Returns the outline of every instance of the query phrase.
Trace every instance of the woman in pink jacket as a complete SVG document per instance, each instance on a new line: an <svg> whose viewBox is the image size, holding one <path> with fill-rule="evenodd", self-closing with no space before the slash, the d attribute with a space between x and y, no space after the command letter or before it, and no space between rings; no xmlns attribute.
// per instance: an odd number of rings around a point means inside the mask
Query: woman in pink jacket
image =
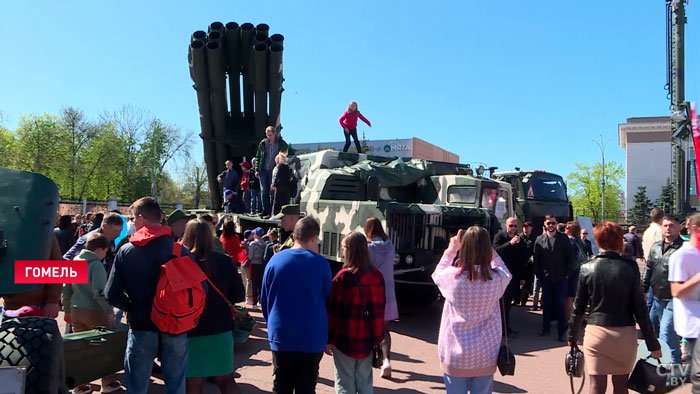
<svg viewBox="0 0 700 394"><path fill-rule="evenodd" d="M493 375L496 370L498 354L501 342L501 320L499 301L512 277L502 260L492 248L489 234L483 227L472 226L465 231L460 230L457 236L452 238L432 276L441 293L445 299L439 333L438 350L445 383L448 394L457 393L487 394L493 391Z"/></svg>
<svg viewBox="0 0 700 394"><path fill-rule="evenodd" d="M362 149L358 140L357 129L357 122L358 118L371 127L371 123L359 112L356 101L351 101L347 109L339 119L340 124L344 131L346 142L342 152L347 152L351 144L350 137L351 135L353 137L358 153L362 153Z"/></svg>

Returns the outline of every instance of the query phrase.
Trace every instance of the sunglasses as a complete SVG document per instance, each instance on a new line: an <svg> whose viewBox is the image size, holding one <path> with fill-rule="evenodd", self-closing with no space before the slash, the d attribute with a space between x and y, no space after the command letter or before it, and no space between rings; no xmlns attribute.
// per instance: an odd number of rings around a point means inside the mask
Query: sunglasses
<svg viewBox="0 0 700 394"><path fill-rule="evenodd" d="M558 223L554 222L545 222L545 225L555 225Z"/></svg>
<svg viewBox="0 0 700 394"><path fill-rule="evenodd" d="M506 227L512 228L517 227L517 225L509 225Z"/></svg>

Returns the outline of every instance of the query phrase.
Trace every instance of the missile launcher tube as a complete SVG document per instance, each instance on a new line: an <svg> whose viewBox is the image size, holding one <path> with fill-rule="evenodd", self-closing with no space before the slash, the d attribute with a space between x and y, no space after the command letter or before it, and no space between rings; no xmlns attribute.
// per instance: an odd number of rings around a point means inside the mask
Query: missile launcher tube
<svg viewBox="0 0 700 394"><path fill-rule="evenodd" d="M261 140L266 135L264 131L267 125L267 91L268 47L265 42L257 42L254 47L254 70L255 110L255 136Z"/></svg>
<svg viewBox="0 0 700 394"><path fill-rule="evenodd" d="M255 41L261 41L265 42L268 40L269 30L269 25L265 24L266 23L261 23L256 26L255 31Z"/></svg>
<svg viewBox="0 0 700 394"><path fill-rule="evenodd" d="M281 97L282 90L282 75L283 63L282 61L283 47L281 43L274 43L270 46L269 57L268 84L269 96L269 119L268 124L275 126L279 131L280 123Z"/></svg>
<svg viewBox="0 0 700 394"><path fill-rule="evenodd" d="M243 103L243 117L248 121L252 121L254 114L254 103L253 82L251 66L252 62L252 44L255 33L253 24L245 23L240 26L241 36L240 44L241 46L241 50L240 63L242 67Z"/></svg>
<svg viewBox="0 0 700 394"><path fill-rule="evenodd" d="M210 88L211 113L214 132L214 136L216 140L216 168L219 173L225 170L224 161L228 159L227 147L225 143L226 136L227 110L225 73L225 65L223 53L223 48L218 41L210 41L206 45L208 73ZM212 32L211 36L218 32Z"/></svg>
<svg viewBox="0 0 700 394"><path fill-rule="evenodd" d="M240 47L240 30L238 24L234 22L230 22L226 24L226 34L225 38L227 67L229 88L230 106L230 114L234 125L239 125L241 122L241 109L240 86L241 65L239 61Z"/></svg>
<svg viewBox="0 0 700 394"><path fill-rule="evenodd" d="M211 117L208 70L207 65L205 43L201 40L195 40L190 45L190 68L198 103L201 132L200 135L203 141L204 158L207 170L207 174L209 190L218 191L216 157L216 144L211 140L213 137L213 129ZM210 201L213 207L221 206L221 196L217 193L212 192L210 195Z"/></svg>

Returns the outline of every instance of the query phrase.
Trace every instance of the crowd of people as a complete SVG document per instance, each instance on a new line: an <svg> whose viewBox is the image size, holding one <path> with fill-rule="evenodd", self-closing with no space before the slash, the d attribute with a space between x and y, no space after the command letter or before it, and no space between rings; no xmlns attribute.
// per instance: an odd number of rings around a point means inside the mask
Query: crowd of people
<svg viewBox="0 0 700 394"><path fill-rule="evenodd" d="M88 261L88 282L83 284L49 285L28 294L4 296L4 316L56 316L62 303L66 322L74 333L89 330L94 326L113 327L121 323L124 311L129 325L123 379L129 393L146 393L156 357L168 393L200 393L207 377L226 394L240 392L234 377L232 304L245 302L249 309L260 309L267 324L267 335L273 359L273 384L275 393L314 393L322 354L333 356L335 388L337 393L372 393L374 365L383 377L391 377L391 338L387 323L399 318L393 276L395 249L378 218L367 218L363 232L353 231L342 239L344 266L333 278L328 262L319 253L320 225L313 217L303 217L298 205L289 204L279 207L280 230L256 228L239 233L233 220L206 214L196 217L177 210L166 216L156 201L146 196L132 204L128 219L116 212L57 217L51 258ZM575 222L559 223L554 215L545 215L542 235L532 237L532 224L508 217L505 228L491 239L488 230L475 225L460 231L450 241L432 275L444 301L437 349L447 393L492 393L497 358L503 338L519 335L511 327L511 305L525 305L532 294L532 310L542 309L541 336L551 336L551 321L556 321L556 339L573 346L582 342L592 393L605 393L609 374L616 392L625 387L637 355L637 324L653 358L662 357L660 340L669 346L672 364L693 364L692 384L699 390L700 350L695 349L700 331L700 237L700 212L684 219L687 242L683 242L681 219L657 209L651 212L652 222L640 239L633 225L625 232L615 223L602 221L592 230L599 253L594 256L588 232ZM153 322L152 309L162 267L176 255L191 259L207 279L205 305L195 329L175 335L161 330ZM123 386L112 374L101 379L102 393L112 393ZM93 390L87 385L74 388L74 394L87 394Z"/></svg>

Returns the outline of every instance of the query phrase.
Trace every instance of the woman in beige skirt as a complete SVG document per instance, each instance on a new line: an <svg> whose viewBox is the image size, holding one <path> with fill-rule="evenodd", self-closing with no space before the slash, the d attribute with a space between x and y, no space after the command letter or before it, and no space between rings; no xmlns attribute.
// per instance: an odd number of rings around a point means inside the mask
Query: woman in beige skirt
<svg viewBox="0 0 700 394"><path fill-rule="evenodd" d="M581 330L587 305L591 306L584 335L583 349L586 366L590 379L590 394L604 394L607 387L607 375L611 375L615 394L628 393L627 386L628 377L635 364L637 341L635 324L639 324L642 333L653 358L659 359L662 354L652 326L642 291L638 268L635 261L624 259L620 256L623 245L623 230L615 223L603 221L594 228L594 236L601 253L589 262L582 264L574 306L569 325L568 339L570 345L576 342Z"/></svg>

